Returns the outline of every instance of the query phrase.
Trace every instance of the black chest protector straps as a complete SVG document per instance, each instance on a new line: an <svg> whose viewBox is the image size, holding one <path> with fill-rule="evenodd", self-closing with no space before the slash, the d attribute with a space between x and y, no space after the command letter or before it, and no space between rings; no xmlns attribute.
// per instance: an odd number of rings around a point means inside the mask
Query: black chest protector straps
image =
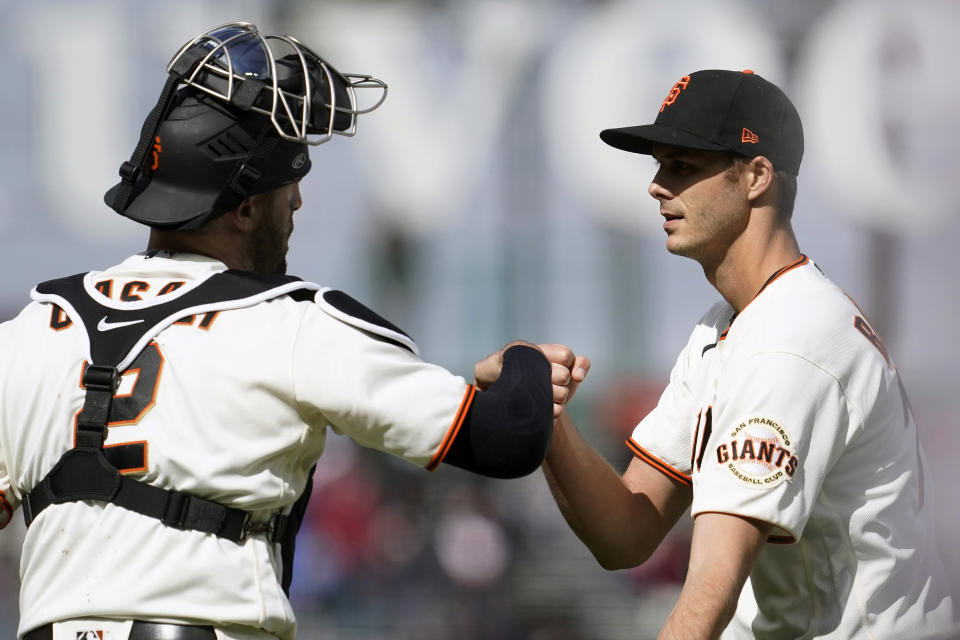
<svg viewBox="0 0 960 640"><path fill-rule="evenodd" d="M132 310L123 310L100 304L85 291L82 274L42 283L36 287L35 299L56 304L75 322L83 327L89 339L91 361L85 368L82 380L85 391L84 405L77 419L75 446L66 452L42 481L25 496L22 505L27 527L48 505L85 500L107 502L159 520L169 527L209 533L241 544L250 534L265 533L271 542L291 541L296 532L287 530L287 517L277 514L267 522L253 522L250 513L179 491L160 488L121 474L107 458L103 449L112 404L122 373L158 333L179 319L195 314L245 307L284 295L300 299L312 299L318 286L292 277L229 270L214 275L182 295L169 294L169 300Z"/></svg>

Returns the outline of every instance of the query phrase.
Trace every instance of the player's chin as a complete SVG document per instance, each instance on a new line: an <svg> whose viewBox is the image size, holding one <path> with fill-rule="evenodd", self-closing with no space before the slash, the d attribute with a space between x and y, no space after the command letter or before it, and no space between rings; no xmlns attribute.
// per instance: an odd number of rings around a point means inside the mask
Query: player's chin
<svg viewBox="0 0 960 640"><path fill-rule="evenodd" d="M672 254L679 256L698 260L708 248L708 245L700 238L690 232L690 229L679 229L668 232L665 245L667 250Z"/></svg>
<svg viewBox="0 0 960 640"><path fill-rule="evenodd" d="M667 251L675 255L683 257L691 257L694 252L693 249L688 242L686 242L678 234L674 233L668 235L665 244Z"/></svg>

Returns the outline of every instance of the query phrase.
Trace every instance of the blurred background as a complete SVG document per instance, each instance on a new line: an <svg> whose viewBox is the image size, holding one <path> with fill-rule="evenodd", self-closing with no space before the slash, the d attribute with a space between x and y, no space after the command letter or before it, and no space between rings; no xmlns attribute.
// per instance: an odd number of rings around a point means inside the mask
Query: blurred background
<svg viewBox="0 0 960 640"><path fill-rule="evenodd" d="M108 210L101 198L136 145L142 120L157 98L171 54L200 31L234 19L255 22L267 33L293 33L346 73L371 73L391 85L385 106L360 120L358 136L315 147L291 246L290 273L345 290L410 332L426 357L470 379L474 362L513 338L566 343L593 359L593 370L571 407L581 431L621 471L630 458L622 440L656 401L694 322L717 298L696 264L667 254L655 203L645 192L655 166L648 157L613 151L596 136L602 128L650 122L672 83L688 72L704 68L752 69L785 89L805 120L806 148L794 221L802 249L867 312L899 364L939 488L937 514L942 553L960 598L960 561L952 544L960 529L960 505L951 492L960 447L957 336L960 227L960 87L956 81L960 4L951 0L676 0L423 0L419 1L55 0L28 3L0 0L0 321L16 315L36 282L65 274L106 267L145 247L146 230ZM600 640L653 638L673 604L686 568L690 518L686 518L649 564L634 571L606 572L595 563L559 517L540 472L516 482L482 480L448 467L432 474L334 436L315 476L316 487L300 542L293 598L304 638L384 640ZM0 640L15 638L20 516L0 536Z"/></svg>

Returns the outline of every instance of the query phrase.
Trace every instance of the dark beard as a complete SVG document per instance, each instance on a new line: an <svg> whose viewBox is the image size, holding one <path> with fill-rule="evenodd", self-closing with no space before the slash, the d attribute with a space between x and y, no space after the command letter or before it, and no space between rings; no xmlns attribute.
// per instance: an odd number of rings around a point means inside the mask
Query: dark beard
<svg viewBox="0 0 960 640"><path fill-rule="evenodd" d="M284 275L287 269L286 254L286 245L287 235L276 223L272 216L264 216L252 236L251 254L253 263L253 271Z"/></svg>

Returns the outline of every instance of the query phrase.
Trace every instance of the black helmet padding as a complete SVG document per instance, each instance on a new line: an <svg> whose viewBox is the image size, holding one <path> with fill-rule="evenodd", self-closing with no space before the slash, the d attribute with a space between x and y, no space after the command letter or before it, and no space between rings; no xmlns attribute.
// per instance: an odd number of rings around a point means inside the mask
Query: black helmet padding
<svg viewBox="0 0 960 640"><path fill-rule="evenodd" d="M143 173L134 190L128 205L122 215L155 228L191 229L239 205L245 197L268 191L302 179L311 168L307 144L280 140L268 118L251 111L243 112L232 108L216 99L191 89L181 89L174 101L176 105L159 127L153 147L146 160ZM105 200L109 203L119 184L106 193Z"/></svg>

